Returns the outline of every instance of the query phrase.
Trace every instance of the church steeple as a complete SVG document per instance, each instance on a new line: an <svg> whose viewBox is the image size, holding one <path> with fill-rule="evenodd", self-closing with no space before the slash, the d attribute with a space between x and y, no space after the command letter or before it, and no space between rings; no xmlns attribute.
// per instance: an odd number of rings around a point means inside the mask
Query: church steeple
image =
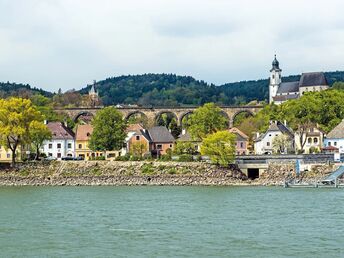
<svg viewBox="0 0 344 258"><path fill-rule="evenodd" d="M271 72L275 70L276 71L282 71L279 66L279 61L277 60L276 53L273 61L272 64L272 69L269 71Z"/></svg>
<svg viewBox="0 0 344 258"><path fill-rule="evenodd" d="M277 59L276 54L275 57L272 63L272 68L270 71L270 76L269 95L269 103L273 103L273 99L277 94L278 89L282 81L282 75L281 77L282 68L281 70L279 66L279 62Z"/></svg>
<svg viewBox="0 0 344 258"><path fill-rule="evenodd" d="M100 101L98 93L96 90L95 84L96 86L96 81L94 81L89 92L89 96L90 102L91 107L95 107L95 106L99 105L99 101Z"/></svg>

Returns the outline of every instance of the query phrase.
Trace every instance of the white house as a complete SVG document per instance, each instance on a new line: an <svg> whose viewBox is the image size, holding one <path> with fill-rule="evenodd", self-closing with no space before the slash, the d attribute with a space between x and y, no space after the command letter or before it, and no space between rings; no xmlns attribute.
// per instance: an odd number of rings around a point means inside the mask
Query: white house
<svg viewBox="0 0 344 258"><path fill-rule="evenodd" d="M60 159L63 157L75 157L75 142L74 135L73 131L68 128L67 126L60 122L46 122L47 127L51 131L52 135L52 139L48 141L45 141L41 150L46 156L55 158Z"/></svg>
<svg viewBox="0 0 344 258"><path fill-rule="evenodd" d="M330 151L335 152L344 153L344 120L342 120L342 122L338 125L325 137L324 142L324 150L326 151Z"/></svg>
<svg viewBox="0 0 344 258"><path fill-rule="evenodd" d="M271 121L268 129L265 133L258 135L254 142L254 144L255 154L259 155L264 154L272 154L274 151L273 146L273 142L275 138L281 135L287 135L290 140L290 144L292 149L293 147L294 142L293 137L294 139L291 129L288 128L284 122L284 124L278 121Z"/></svg>

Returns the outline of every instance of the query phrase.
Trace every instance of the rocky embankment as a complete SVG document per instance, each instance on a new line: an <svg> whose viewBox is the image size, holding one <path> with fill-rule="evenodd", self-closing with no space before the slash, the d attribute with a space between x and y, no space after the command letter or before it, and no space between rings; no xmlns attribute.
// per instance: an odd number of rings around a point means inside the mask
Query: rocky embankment
<svg viewBox="0 0 344 258"><path fill-rule="evenodd" d="M73 186L84 185L238 185L243 183L247 178L235 165L228 168L220 168L211 164L194 162L190 163L164 162L111 162L105 161L71 162L54 162L43 164L27 164L19 167L15 170L2 170L0 173L0 185L69 185Z"/></svg>
<svg viewBox="0 0 344 258"><path fill-rule="evenodd" d="M234 164L228 168L221 168L207 163L195 162L186 163L172 162L152 162L144 161L140 162L98 161L85 161L75 162L69 161L59 162L37 163L27 164L19 166L15 169L4 169L0 170L0 185L12 186L31 185L35 186L42 185L57 185L61 186L66 185L74 186L89 185L111 185L115 186L126 185L195 185L216 186L243 185L283 185L286 179L296 178L295 169L295 165L291 164L271 164L268 169L260 174L260 178L255 180L249 180ZM312 182L323 178L334 170L333 166L321 165L323 166L314 166L311 171L302 174L297 178L304 182Z"/></svg>

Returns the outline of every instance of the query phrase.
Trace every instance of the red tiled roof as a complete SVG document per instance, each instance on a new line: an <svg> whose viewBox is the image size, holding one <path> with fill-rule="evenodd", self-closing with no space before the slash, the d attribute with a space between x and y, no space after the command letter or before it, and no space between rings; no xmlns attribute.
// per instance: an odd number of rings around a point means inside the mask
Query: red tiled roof
<svg viewBox="0 0 344 258"><path fill-rule="evenodd" d="M89 140L91 135L93 131L93 127L89 124L84 124L86 125L79 125L77 126L76 135L76 140L79 141L87 141Z"/></svg>

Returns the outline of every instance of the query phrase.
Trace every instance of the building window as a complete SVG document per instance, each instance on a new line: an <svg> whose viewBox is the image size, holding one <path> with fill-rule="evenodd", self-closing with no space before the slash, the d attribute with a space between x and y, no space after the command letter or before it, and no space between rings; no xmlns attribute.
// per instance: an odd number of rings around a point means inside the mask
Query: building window
<svg viewBox="0 0 344 258"><path fill-rule="evenodd" d="M78 147L80 149L82 149L82 144L79 144Z"/></svg>
<svg viewBox="0 0 344 258"><path fill-rule="evenodd" d="M57 156L57 158L61 158L61 153L58 153Z"/></svg>
<svg viewBox="0 0 344 258"><path fill-rule="evenodd" d="M331 146L331 142L328 142L328 146Z"/></svg>
<svg viewBox="0 0 344 258"><path fill-rule="evenodd" d="M269 146L270 146L270 142L267 142L266 145Z"/></svg>
<svg viewBox="0 0 344 258"><path fill-rule="evenodd" d="M157 147L155 147L159 150L163 149L162 148L162 145L161 144L157 144Z"/></svg>
<svg viewBox="0 0 344 258"><path fill-rule="evenodd" d="M174 145L170 144L170 148L174 147L172 146Z"/></svg>
<svg viewBox="0 0 344 258"><path fill-rule="evenodd" d="M52 144L50 143L48 147L50 149L52 149Z"/></svg>
<svg viewBox="0 0 344 258"><path fill-rule="evenodd" d="M140 136L138 134L136 137L137 142L138 141L140 140Z"/></svg>
<svg viewBox="0 0 344 258"><path fill-rule="evenodd" d="M314 144L317 144L318 142L318 138L314 138L313 140Z"/></svg>
<svg viewBox="0 0 344 258"><path fill-rule="evenodd" d="M275 75L272 75L272 79L275 79Z"/></svg>
<svg viewBox="0 0 344 258"><path fill-rule="evenodd" d="M334 142L334 146L337 146L337 142Z"/></svg>
<svg viewBox="0 0 344 258"><path fill-rule="evenodd" d="M61 144L59 142L57 145L58 150L59 149L61 148Z"/></svg>
<svg viewBox="0 0 344 258"><path fill-rule="evenodd" d="M72 144L70 143L68 143L68 148L71 149L72 148Z"/></svg>
<svg viewBox="0 0 344 258"><path fill-rule="evenodd" d="M243 142L240 142L240 148L244 148L244 146Z"/></svg>
<svg viewBox="0 0 344 258"><path fill-rule="evenodd" d="M311 144L312 142L312 138L308 138L308 144Z"/></svg>
<svg viewBox="0 0 344 258"><path fill-rule="evenodd" d="M11 154L8 153L7 156L7 158L11 158Z"/></svg>
<svg viewBox="0 0 344 258"><path fill-rule="evenodd" d="M48 153L48 156L51 157L54 155L52 153Z"/></svg>

